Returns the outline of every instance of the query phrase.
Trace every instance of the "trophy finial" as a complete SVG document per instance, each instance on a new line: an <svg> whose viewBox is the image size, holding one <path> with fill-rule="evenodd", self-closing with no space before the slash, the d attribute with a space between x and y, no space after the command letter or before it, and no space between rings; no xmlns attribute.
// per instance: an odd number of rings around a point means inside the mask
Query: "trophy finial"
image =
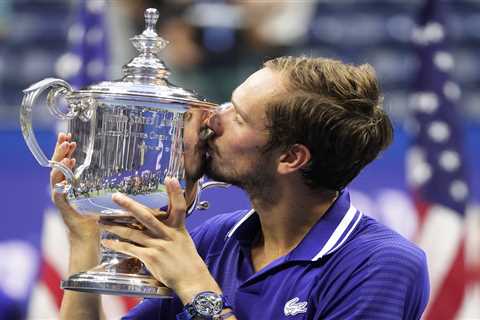
<svg viewBox="0 0 480 320"><path fill-rule="evenodd" d="M146 27L146 31L154 32L155 34L155 26L158 20L159 16L158 10L154 8L150 8L146 9L144 14Z"/></svg>
<svg viewBox="0 0 480 320"><path fill-rule="evenodd" d="M130 39L134 47L139 51L139 55L133 59L126 65L123 67L124 79L131 79L136 81L151 82L164 82L170 73L161 60L157 56L162 49L169 43L155 32L155 27L159 17L159 13L157 9L153 8L147 8L144 13L146 28L142 33L131 38Z"/></svg>
<svg viewBox="0 0 480 320"><path fill-rule="evenodd" d="M164 38L159 37L155 30L155 27L159 17L159 13L157 9L153 8L147 8L144 13L146 27L142 34L136 36L130 39L135 47L139 52L144 52L147 50L156 54L165 47L169 43Z"/></svg>

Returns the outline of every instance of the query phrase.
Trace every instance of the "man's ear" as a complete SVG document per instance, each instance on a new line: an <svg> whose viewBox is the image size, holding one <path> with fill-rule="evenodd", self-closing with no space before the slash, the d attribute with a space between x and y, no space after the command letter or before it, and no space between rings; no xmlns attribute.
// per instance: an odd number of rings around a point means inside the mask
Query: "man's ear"
<svg viewBox="0 0 480 320"><path fill-rule="evenodd" d="M311 154L308 148L301 144L295 144L289 148L283 153L281 155L278 163L277 170L279 174L288 174L292 172L296 171L303 167L309 162L311 158Z"/></svg>

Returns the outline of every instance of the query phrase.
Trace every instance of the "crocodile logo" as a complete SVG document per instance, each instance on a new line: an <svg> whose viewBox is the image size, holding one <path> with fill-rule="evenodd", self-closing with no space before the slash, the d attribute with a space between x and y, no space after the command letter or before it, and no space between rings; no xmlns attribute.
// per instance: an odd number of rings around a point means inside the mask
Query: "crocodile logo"
<svg viewBox="0 0 480 320"><path fill-rule="evenodd" d="M307 311L307 302L299 302L300 298L296 297L292 299L288 301L287 301L284 307L284 312L285 316L293 316L302 313L306 313Z"/></svg>

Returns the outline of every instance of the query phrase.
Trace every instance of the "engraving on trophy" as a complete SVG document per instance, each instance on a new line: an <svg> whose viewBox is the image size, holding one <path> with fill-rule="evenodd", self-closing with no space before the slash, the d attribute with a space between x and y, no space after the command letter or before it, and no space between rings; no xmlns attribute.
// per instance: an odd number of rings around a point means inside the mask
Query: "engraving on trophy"
<svg viewBox="0 0 480 320"><path fill-rule="evenodd" d="M93 156L90 165L77 183L77 188L72 192L71 199L76 199L106 196L115 192L122 192L135 195L148 194L164 192L164 186L158 182L163 181L165 175L174 175L181 179L183 175L183 148L182 144L183 128L183 114L161 109L150 110L146 108L131 109L131 105L111 105L103 102L97 109L97 129L95 137ZM89 132L86 125L77 119L72 119L69 124L69 130L74 136L79 146L85 145L89 137ZM86 150L80 147L73 156L81 161L86 155ZM89 208L94 208L96 202L88 201ZM98 205L98 210L107 210L103 205ZM137 172L149 172L141 175Z"/></svg>
<svg viewBox="0 0 480 320"><path fill-rule="evenodd" d="M129 122L133 124L134 124L153 125L155 122L155 115L152 117L148 117L141 115L140 116L131 114L130 116L129 114Z"/></svg>

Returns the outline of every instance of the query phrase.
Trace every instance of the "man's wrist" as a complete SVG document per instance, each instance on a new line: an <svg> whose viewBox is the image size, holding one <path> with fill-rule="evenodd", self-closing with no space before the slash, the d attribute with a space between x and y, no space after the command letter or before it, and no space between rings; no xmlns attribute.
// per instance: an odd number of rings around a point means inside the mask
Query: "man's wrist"
<svg viewBox="0 0 480 320"><path fill-rule="evenodd" d="M172 287L176 294L180 299L184 305L191 302L196 295L201 292L210 291L219 294L223 293L216 281L212 276L209 271L206 265L202 262L203 263L196 263L191 265L192 276L183 278L181 283L177 283L177 285Z"/></svg>
<svg viewBox="0 0 480 320"><path fill-rule="evenodd" d="M94 267L100 262L100 247L98 242L96 243L91 243L82 245L78 243L74 244L70 243L70 253L69 262L68 275L71 275L75 273L84 271Z"/></svg>

